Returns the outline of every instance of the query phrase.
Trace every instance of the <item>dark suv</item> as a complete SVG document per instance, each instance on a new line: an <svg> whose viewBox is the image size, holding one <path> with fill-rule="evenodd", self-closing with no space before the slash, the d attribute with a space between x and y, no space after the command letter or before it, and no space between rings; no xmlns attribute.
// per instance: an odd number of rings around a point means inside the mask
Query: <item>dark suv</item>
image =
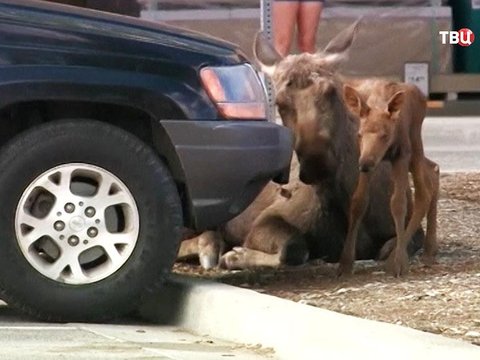
<svg viewBox="0 0 480 360"><path fill-rule="evenodd" d="M109 318L132 310L146 292L156 290L171 270L183 227L201 230L213 228L239 214L270 180L287 181L292 145L291 133L284 128L267 121L264 89L256 72L235 46L218 40L141 20L54 4L23 0L0 0L0 287L4 301L42 319L75 321Z"/></svg>

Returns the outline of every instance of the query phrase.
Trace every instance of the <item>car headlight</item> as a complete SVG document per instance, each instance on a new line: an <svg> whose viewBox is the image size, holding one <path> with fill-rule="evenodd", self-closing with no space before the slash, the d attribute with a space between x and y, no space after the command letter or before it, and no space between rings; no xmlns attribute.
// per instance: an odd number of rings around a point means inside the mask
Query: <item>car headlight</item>
<svg viewBox="0 0 480 360"><path fill-rule="evenodd" d="M247 64L242 65L215 67L206 67L201 69L200 76L204 87L209 96L216 105L219 111L225 118L257 120L266 120L266 106L265 91L257 74L251 66Z"/></svg>

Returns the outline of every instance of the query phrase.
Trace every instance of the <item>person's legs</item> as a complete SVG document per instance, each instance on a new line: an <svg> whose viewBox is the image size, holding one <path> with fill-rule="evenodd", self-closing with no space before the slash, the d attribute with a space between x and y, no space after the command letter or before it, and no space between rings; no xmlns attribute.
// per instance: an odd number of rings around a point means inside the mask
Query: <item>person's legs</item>
<svg viewBox="0 0 480 360"><path fill-rule="evenodd" d="M285 56L289 53L291 46L297 18L297 14L299 9L299 1L274 0L273 4L272 13L273 20L274 44L276 49L280 55Z"/></svg>
<svg viewBox="0 0 480 360"><path fill-rule="evenodd" d="M323 2L319 1L315 1L301 1L298 12L298 34L297 32L298 40L298 47L301 52L305 52L314 53L316 49L316 35L323 6Z"/></svg>

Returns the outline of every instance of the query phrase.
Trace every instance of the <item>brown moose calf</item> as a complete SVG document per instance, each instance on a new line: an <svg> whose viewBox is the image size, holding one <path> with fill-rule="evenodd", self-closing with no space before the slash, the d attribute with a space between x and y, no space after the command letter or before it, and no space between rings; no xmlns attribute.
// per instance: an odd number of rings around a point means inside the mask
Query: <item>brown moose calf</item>
<svg viewBox="0 0 480 360"><path fill-rule="evenodd" d="M387 271L395 276L400 276L408 272L408 263L407 246L413 234L419 227L423 218L427 215L427 227L424 245L423 261L429 265L433 263L437 251L436 232L436 218L439 183L439 168L437 164L425 157L421 135L421 128L426 112L426 100L418 88L411 84L389 82L384 80L357 81L344 86L344 100L350 111L359 118L359 163L360 175L351 201L348 231L341 259L341 268L350 271L354 259L355 245L359 225L364 214L368 201L369 184L372 172L382 160L392 163L391 181L393 185L390 206L396 229L396 240L395 247L387 261ZM409 186L409 171L412 175L415 192L413 208L409 217L408 195ZM405 229L405 219L409 219L408 224Z"/></svg>

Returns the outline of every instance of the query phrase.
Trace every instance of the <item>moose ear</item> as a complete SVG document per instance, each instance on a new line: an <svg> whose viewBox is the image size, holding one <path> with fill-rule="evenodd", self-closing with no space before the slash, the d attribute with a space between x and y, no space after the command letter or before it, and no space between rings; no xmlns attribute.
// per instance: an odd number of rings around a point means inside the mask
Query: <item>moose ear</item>
<svg viewBox="0 0 480 360"><path fill-rule="evenodd" d="M272 76L275 70L277 63L282 60L282 56L278 53L274 47L268 40L264 32L259 30L256 35L254 40L253 49L253 53L256 60L260 65L263 72L270 76Z"/></svg>
<svg viewBox="0 0 480 360"><path fill-rule="evenodd" d="M347 28L342 31L333 38L322 51L322 56L325 62L326 62L333 66L338 66L341 62L345 61L348 55L348 51L350 48L358 32L359 26L363 18L360 18Z"/></svg>
<svg viewBox="0 0 480 360"><path fill-rule="evenodd" d="M405 92L403 91L399 91L392 96L388 102L388 111L391 115L399 111L400 111L405 99Z"/></svg>
<svg viewBox="0 0 480 360"><path fill-rule="evenodd" d="M346 105L350 112L359 117L364 115L367 106L361 98L359 93L352 87L348 85L344 85L343 92L343 97Z"/></svg>

